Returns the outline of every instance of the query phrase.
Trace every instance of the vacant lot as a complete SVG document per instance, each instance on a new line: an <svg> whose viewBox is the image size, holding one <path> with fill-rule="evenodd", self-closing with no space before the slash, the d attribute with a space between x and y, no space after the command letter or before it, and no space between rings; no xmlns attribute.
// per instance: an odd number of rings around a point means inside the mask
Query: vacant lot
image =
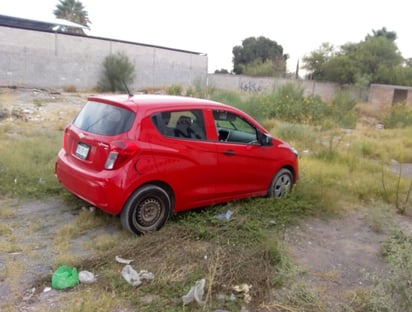
<svg viewBox="0 0 412 312"><path fill-rule="evenodd" d="M361 311L390 311L371 308L389 304L380 302L386 296L391 297L388 285L392 285L389 273L393 269L383 257L382 244L389 241L395 231L400 231L408 237L412 232L412 223L408 206L404 215L397 214L391 202L374 200L358 201L338 191L348 186L336 187L335 183L343 183L324 172L322 189L329 184L335 192L323 191L324 196L332 199L318 211L315 202L297 197L289 201L279 202L257 199L174 216L160 232L136 238L121 229L118 217L106 215L71 197L53 179L53 157L60 147L62 130L85 102L87 94L50 92L50 90L10 89L2 88L0 92L0 143L16 149L14 157L0 157L0 174L9 178L1 180L0 210L0 310L9 311L214 311L219 309L230 311ZM52 272L62 263L93 272L97 277L95 284L82 284L65 291L50 290ZM138 289L132 287L119 275L124 265L115 261L116 256L134 260L132 264L136 270L148 270L154 273L154 281L145 281ZM181 298L201 278L207 279L204 293L205 307L194 303L184 307ZM311 164L301 152L302 186L316 183L310 172ZM392 161L386 168L388 177L392 171L408 183L408 166ZM32 150L47 160L44 173L36 171L41 165L41 160L31 168L37 158L31 154ZM215 216L230 209L234 213L229 221L218 220ZM251 285L250 291L237 292L234 288L243 284ZM282 210L296 211L297 220L286 213L280 214ZM354 163L354 167L352 184L359 183ZM23 167L31 176L17 174ZM402 291L411 292L410 288L404 287Z"/></svg>

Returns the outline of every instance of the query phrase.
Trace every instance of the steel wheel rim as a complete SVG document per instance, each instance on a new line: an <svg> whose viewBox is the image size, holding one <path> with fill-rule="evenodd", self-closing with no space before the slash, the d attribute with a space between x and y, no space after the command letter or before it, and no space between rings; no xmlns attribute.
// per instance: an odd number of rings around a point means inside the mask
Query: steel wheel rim
<svg viewBox="0 0 412 312"><path fill-rule="evenodd" d="M283 197L290 191L292 183L291 177L287 174L282 174L276 181L276 182L273 187L274 196L277 197Z"/></svg>
<svg viewBox="0 0 412 312"><path fill-rule="evenodd" d="M139 206L137 210L136 219L137 223L143 226L151 226L154 224L159 220L162 213L163 207L160 201L156 199L152 198L150 198L143 200L139 205Z"/></svg>

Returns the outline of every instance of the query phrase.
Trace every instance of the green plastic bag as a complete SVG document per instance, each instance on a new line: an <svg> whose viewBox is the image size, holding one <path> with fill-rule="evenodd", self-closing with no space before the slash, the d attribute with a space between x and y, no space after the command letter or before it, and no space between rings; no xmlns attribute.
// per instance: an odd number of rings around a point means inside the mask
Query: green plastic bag
<svg viewBox="0 0 412 312"><path fill-rule="evenodd" d="M71 268L70 267L66 265L62 265L53 273L52 278L52 288L60 290L72 287L78 284L79 280L77 270L75 267Z"/></svg>

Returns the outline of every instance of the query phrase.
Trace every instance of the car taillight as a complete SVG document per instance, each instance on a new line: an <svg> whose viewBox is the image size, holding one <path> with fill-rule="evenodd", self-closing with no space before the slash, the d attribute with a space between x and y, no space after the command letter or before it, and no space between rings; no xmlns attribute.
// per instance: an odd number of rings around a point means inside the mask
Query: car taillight
<svg viewBox="0 0 412 312"><path fill-rule="evenodd" d="M63 147L66 152L68 151L68 145L69 137L69 133L68 128L65 128L63 136Z"/></svg>
<svg viewBox="0 0 412 312"><path fill-rule="evenodd" d="M107 159L105 163L105 169L111 170L119 167L123 163L132 157L137 153L139 148L135 142L131 141L115 141L110 144L110 151Z"/></svg>

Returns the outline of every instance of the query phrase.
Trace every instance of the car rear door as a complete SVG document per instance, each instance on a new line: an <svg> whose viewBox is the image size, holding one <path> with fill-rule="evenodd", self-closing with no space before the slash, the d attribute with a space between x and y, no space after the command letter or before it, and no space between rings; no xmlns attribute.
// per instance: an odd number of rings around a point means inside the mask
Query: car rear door
<svg viewBox="0 0 412 312"><path fill-rule="evenodd" d="M151 121L154 126L154 133L146 131L147 137L146 138L151 144L151 148L153 152L160 180L165 182L172 187L175 195L175 211L178 211L210 204L215 195L215 172L217 164L216 147L214 141L207 140L203 111L199 109L188 109L184 110L172 110L156 113L151 115Z"/></svg>

